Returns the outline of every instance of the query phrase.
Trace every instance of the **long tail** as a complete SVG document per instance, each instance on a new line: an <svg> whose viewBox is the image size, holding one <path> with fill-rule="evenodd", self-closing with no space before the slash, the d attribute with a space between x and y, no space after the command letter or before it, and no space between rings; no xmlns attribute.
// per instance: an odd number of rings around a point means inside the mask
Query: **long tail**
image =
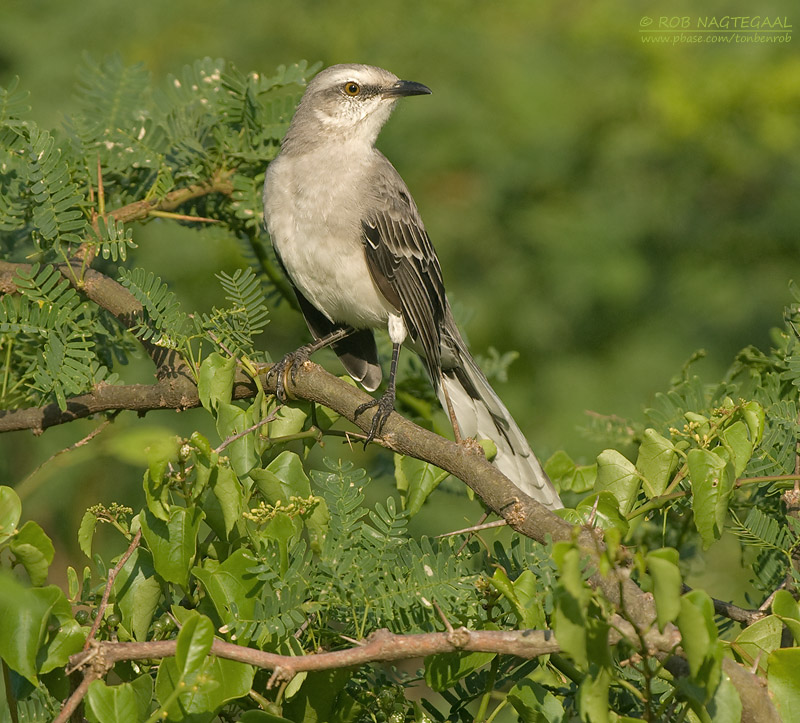
<svg viewBox="0 0 800 723"><path fill-rule="evenodd" d="M554 487L515 421L471 356L451 316L445 324L442 345L442 382L436 390L443 407L447 409L444 393L448 395L463 437L489 438L497 447L497 454L493 461L496 467L523 491L550 509L563 508L562 503Z"/></svg>

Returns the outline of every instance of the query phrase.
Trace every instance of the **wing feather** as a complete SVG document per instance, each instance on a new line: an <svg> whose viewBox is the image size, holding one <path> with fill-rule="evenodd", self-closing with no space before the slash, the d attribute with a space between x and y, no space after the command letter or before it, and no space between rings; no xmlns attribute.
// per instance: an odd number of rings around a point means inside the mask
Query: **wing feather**
<svg viewBox="0 0 800 723"><path fill-rule="evenodd" d="M368 266L373 280L386 298L400 313L412 339L419 344L435 385L439 377L441 333L446 307L445 293L440 264L416 207L402 179L388 162L382 165L375 184L370 209L362 220L364 248Z"/></svg>

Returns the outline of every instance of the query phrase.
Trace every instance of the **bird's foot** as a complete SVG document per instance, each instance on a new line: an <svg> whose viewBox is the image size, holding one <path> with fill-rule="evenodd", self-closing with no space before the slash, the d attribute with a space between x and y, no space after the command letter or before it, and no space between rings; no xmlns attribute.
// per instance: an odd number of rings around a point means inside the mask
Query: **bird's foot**
<svg viewBox="0 0 800 723"><path fill-rule="evenodd" d="M307 345L286 354L266 372L268 377L275 377L276 390L275 394L279 401L283 403L289 398L288 391L288 382L295 386L296 380L296 374L298 370L303 364L309 360L310 352Z"/></svg>
<svg viewBox="0 0 800 723"><path fill-rule="evenodd" d="M381 435L383 427L389 416L394 411L395 397L395 390L390 386L380 398L372 400L357 407L354 413L354 419L370 408L377 407L372 419L371 426L364 443L365 447L377 437Z"/></svg>

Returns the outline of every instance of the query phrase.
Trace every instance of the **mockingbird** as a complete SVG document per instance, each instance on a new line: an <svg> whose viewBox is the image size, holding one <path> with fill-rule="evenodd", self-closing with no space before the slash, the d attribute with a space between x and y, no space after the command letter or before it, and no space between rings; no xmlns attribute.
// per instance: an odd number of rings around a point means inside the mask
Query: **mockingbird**
<svg viewBox="0 0 800 723"><path fill-rule="evenodd" d="M265 220L277 257L295 288L299 304L315 341L286 356L273 367L279 397L285 397L285 386L312 352L331 344L349 374L371 392L378 388L382 375L372 329L386 327L393 346L388 388L381 398L358 408L356 415L376 406L368 441L378 435L394 406L396 369L401 344L408 340L423 359L440 401L450 414L457 439L475 436L492 440L498 449L493 463L522 490L552 509L563 505L515 421L473 360L457 328L444 289L440 265L411 194L393 165L373 146L399 97L431 93L425 85L399 79L387 70L365 65L330 66L310 81L276 157L267 168L264 189Z"/></svg>

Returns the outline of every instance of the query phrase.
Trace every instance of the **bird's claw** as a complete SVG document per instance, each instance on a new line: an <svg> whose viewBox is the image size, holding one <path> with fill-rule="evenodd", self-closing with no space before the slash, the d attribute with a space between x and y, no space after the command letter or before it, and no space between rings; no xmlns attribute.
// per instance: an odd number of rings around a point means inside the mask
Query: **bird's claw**
<svg viewBox="0 0 800 723"><path fill-rule="evenodd" d="M370 408L377 407L372 419L371 426L364 443L365 447L377 437L381 435L384 425L388 418L394 410L395 398L394 390L388 389L379 399L374 399L359 406L354 412L354 419Z"/></svg>
<svg viewBox="0 0 800 723"><path fill-rule="evenodd" d="M288 353L270 368L267 374L268 377L275 377L276 390L275 394L279 401L283 403L289 398L287 391L289 380L293 386L296 382L296 374L299 368L310 358L304 347Z"/></svg>

